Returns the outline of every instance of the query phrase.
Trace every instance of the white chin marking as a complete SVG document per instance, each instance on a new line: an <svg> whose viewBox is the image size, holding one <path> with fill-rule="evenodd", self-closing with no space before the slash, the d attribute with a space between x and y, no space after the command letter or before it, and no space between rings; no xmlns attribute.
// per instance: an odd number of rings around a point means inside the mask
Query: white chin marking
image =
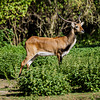
<svg viewBox="0 0 100 100"><path fill-rule="evenodd" d="M46 52L38 52L37 55L42 56L50 56L54 55L54 53Z"/></svg>
<svg viewBox="0 0 100 100"><path fill-rule="evenodd" d="M81 33L84 33L82 30Z"/></svg>

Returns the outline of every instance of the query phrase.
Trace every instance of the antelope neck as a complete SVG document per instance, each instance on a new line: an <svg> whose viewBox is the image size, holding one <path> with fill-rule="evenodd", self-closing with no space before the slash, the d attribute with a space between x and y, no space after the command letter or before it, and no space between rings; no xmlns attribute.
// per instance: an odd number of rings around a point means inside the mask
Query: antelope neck
<svg viewBox="0 0 100 100"><path fill-rule="evenodd" d="M73 40L77 37L75 35L75 31L72 27L71 30L69 34L67 35L68 39L69 40Z"/></svg>

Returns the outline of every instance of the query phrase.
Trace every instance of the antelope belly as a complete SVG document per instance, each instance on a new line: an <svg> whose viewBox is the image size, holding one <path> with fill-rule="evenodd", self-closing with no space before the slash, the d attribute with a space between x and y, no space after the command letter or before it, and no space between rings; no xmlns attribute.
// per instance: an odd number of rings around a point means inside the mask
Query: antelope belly
<svg viewBox="0 0 100 100"><path fill-rule="evenodd" d="M54 53L48 52L38 52L37 55L42 56L50 56L54 55Z"/></svg>

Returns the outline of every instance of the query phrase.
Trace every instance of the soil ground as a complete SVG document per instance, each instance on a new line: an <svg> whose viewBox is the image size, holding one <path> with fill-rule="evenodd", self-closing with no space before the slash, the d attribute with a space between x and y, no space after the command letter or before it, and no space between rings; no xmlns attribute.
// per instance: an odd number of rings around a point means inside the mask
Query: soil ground
<svg viewBox="0 0 100 100"><path fill-rule="evenodd" d="M28 96L24 96L22 92L21 94L20 90L19 92L17 87L16 89L16 83L18 83L14 80L9 80L9 81L5 79L0 79L0 100L100 100L100 92L90 93L91 92L87 93L70 93L65 95L55 96L33 96L35 95Z"/></svg>

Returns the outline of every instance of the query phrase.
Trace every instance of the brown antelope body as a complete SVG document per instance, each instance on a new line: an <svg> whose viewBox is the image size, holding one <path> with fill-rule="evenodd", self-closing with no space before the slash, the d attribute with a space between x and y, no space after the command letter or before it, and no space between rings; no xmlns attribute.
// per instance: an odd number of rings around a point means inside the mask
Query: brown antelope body
<svg viewBox="0 0 100 100"><path fill-rule="evenodd" d="M34 60L37 56L47 56L54 55L58 57L58 59L59 65L61 61L62 63L62 58L67 54L68 54L71 48L75 45L76 41L76 39L75 32L84 33L84 29L82 28L83 22L81 23L82 22L77 23L75 22L71 22L71 23L71 27L72 27L69 34L67 36L59 37L51 38L45 37L41 37L33 36L29 38L26 42L26 47L27 55L25 59L23 60L25 61L22 61L19 75L20 77L22 70L23 66L27 65L27 69L29 69L29 67ZM69 22L71 21L68 21L64 19L59 15L60 18L67 22Z"/></svg>

